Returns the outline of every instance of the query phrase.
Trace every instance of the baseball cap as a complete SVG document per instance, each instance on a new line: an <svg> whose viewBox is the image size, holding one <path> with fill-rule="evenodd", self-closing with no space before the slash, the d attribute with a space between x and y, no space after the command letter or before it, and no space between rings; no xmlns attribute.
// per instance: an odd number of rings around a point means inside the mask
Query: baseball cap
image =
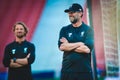
<svg viewBox="0 0 120 80"><path fill-rule="evenodd" d="M69 9L65 9L64 12L68 13L69 12L83 12L83 9L81 5L77 3L73 3L72 6L69 7Z"/></svg>

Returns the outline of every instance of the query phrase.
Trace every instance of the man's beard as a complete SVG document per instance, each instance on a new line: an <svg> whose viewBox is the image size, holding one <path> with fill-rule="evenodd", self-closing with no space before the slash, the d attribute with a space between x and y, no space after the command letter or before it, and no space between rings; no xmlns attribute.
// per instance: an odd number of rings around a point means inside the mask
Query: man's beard
<svg viewBox="0 0 120 80"><path fill-rule="evenodd" d="M19 38L22 38L26 35L24 34L20 35L15 35Z"/></svg>
<svg viewBox="0 0 120 80"><path fill-rule="evenodd" d="M70 20L72 24L74 24L79 20L77 18L73 17L69 17Z"/></svg>
<svg viewBox="0 0 120 80"><path fill-rule="evenodd" d="M23 38L25 36L23 35L21 35L16 37L20 38Z"/></svg>

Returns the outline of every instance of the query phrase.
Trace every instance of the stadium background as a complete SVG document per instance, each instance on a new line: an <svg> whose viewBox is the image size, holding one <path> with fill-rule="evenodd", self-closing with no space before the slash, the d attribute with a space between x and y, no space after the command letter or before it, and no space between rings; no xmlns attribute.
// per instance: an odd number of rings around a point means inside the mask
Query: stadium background
<svg viewBox="0 0 120 80"><path fill-rule="evenodd" d="M89 25L94 28L95 37L95 48L92 54L92 63L95 80L108 80L112 79L119 80L120 72L120 57L119 59L120 51L120 26L119 28L120 22L120 15L119 17L120 11L120 0L0 0L0 80L6 80L7 73L7 69L3 66L2 62L4 50L5 45L14 40L14 36L11 29L12 29L13 24L18 21L22 21L26 23L26 24L29 28L29 34L27 35L27 39L35 44L36 48L36 59L34 63L32 64L32 68L33 76L35 80L49 80L53 80L54 78L58 78L59 80L61 65L62 57L62 53L58 48L57 44L59 32L62 27L70 23L67 14L63 11L67 8L73 3L79 3L83 6L84 10L84 12L83 21Z"/></svg>

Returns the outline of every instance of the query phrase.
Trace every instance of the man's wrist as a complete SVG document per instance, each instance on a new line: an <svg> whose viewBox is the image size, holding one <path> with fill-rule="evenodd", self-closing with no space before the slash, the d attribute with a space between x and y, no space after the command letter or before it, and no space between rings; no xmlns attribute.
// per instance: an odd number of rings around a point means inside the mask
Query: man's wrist
<svg viewBox="0 0 120 80"><path fill-rule="evenodd" d="M15 63L16 62L16 58L13 58L13 62Z"/></svg>

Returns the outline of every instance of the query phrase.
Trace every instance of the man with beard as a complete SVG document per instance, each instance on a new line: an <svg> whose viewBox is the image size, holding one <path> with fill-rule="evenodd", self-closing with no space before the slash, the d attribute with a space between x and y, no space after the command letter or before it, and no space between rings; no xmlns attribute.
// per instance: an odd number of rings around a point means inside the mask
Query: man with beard
<svg viewBox="0 0 120 80"><path fill-rule="evenodd" d="M26 35L28 32L26 25L22 22L17 22L13 27L13 31L15 35L15 41L14 41L10 43L5 47L4 54L3 63L5 67L8 67L8 80L32 80L31 64L34 62L35 58L35 48L34 44L27 41L25 37L26 37Z"/></svg>
<svg viewBox="0 0 120 80"><path fill-rule="evenodd" d="M73 5L64 11L64 12L68 13L71 24L66 26L61 29L58 42L59 49L64 52L63 55L62 67L61 72L61 80L93 80L91 64L91 52L94 46L94 38L93 29L87 25L83 22L82 23L83 10L82 6L80 4L76 3L73 3L75 4L71 4Z"/></svg>

